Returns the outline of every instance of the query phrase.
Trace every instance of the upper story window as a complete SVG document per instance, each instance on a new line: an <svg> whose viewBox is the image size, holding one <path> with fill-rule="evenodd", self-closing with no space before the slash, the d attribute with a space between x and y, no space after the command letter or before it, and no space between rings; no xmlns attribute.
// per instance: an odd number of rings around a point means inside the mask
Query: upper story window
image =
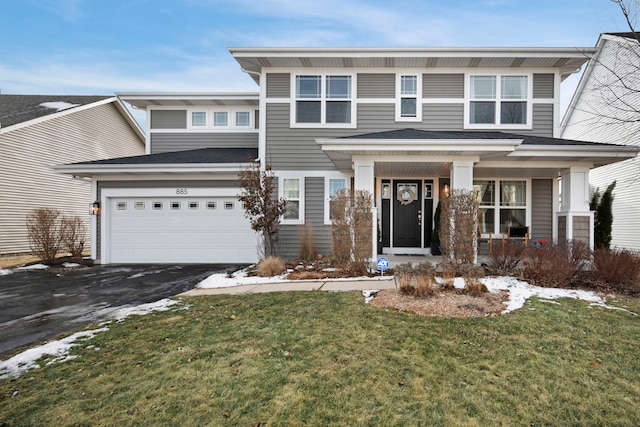
<svg viewBox="0 0 640 427"><path fill-rule="evenodd" d="M226 132L233 131L246 131L249 129L254 130L254 125L253 121L255 110L246 108L229 106L230 107L222 107L210 108L190 109L187 117L189 118L188 125L188 129L208 131L222 131Z"/></svg>
<svg viewBox="0 0 640 427"><path fill-rule="evenodd" d="M339 127L352 124L352 76L348 75L295 75L295 109L292 109L293 118L292 122L298 125L314 125L318 124Z"/></svg>
<svg viewBox="0 0 640 427"><path fill-rule="evenodd" d="M469 127L480 128L493 128L497 127L518 128L531 128L531 101L528 76L516 75L470 75L469 80L467 122Z"/></svg>
<svg viewBox="0 0 640 427"><path fill-rule="evenodd" d="M191 114L191 125L194 127L203 127L207 125L207 115L205 111L193 111Z"/></svg>
<svg viewBox="0 0 640 427"><path fill-rule="evenodd" d="M396 94L396 121L421 121L421 99L420 95L421 91L421 75L407 74L397 74Z"/></svg>

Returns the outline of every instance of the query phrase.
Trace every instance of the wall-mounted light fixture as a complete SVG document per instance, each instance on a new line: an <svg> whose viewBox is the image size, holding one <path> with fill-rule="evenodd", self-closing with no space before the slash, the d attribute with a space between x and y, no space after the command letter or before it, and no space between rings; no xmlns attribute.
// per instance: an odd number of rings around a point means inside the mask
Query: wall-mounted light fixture
<svg viewBox="0 0 640 427"><path fill-rule="evenodd" d="M100 204L98 201L94 201L96 202L93 202L90 208L90 215L99 215L100 213Z"/></svg>
<svg viewBox="0 0 640 427"><path fill-rule="evenodd" d="M448 183L445 183L443 186L443 191L442 189L443 197L448 197L450 193L450 187Z"/></svg>

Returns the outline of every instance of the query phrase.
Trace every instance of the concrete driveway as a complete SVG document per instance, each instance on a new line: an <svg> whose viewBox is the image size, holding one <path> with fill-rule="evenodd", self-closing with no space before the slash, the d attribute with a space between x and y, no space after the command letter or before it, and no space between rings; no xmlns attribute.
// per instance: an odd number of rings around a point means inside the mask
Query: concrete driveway
<svg viewBox="0 0 640 427"><path fill-rule="evenodd" d="M84 327L91 323L107 319L116 309L152 302L188 291L209 275L222 272L235 271L242 265L137 265L97 266L72 269L59 269L16 271L12 274L0 276L0 356L14 349L52 338L61 333Z"/></svg>

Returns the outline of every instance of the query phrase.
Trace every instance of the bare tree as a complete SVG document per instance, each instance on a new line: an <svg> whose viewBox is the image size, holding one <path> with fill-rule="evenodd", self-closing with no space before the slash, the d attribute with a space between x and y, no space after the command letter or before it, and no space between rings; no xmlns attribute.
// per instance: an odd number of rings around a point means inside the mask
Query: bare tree
<svg viewBox="0 0 640 427"><path fill-rule="evenodd" d="M240 171L239 176L242 193L238 196L238 200L243 203L245 213L245 217L249 218L253 230L262 234L264 240L265 246L264 254L275 255L274 243L280 228L280 217L285 213L286 205L286 199L275 199L274 174L269 164L262 171L258 162L252 162L248 167Z"/></svg>

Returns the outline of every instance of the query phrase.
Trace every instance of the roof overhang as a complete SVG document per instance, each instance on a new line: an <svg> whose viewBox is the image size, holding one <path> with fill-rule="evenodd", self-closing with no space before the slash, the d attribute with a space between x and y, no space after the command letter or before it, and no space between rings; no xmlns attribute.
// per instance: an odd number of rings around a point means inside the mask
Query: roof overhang
<svg viewBox="0 0 640 427"><path fill-rule="evenodd" d="M119 164L97 164L92 165L82 164L56 165L51 167L56 173L72 175L76 177L89 178L99 175L101 176L110 175L135 175L139 176L165 174L173 175L182 174L238 174L241 170L250 166L250 163L200 163L188 164L181 163L177 164L147 164L141 165Z"/></svg>
<svg viewBox="0 0 640 427"><path fill-rule="evenodd" d="M138 109L145 109L149 106L174 106L178 107L191 106L209 106L214 105L227 106L253 106L257 107L259 104L259 93L247 93L242 92L234 93L156 93L134 92L120 92L115 95Z"/></svg>
<svg viewBox="0 0 640 427"><path fill-rule="evenodd" d="M232 47L228 50L238 62L244 71L250 74L256 81L263 68L429 68L510 68L514 69L551 68L558 69L563 78L577 71L597 50L591 47L579 48L554 47L548 48L525 47L471 48L271 48Z"/></svg>

